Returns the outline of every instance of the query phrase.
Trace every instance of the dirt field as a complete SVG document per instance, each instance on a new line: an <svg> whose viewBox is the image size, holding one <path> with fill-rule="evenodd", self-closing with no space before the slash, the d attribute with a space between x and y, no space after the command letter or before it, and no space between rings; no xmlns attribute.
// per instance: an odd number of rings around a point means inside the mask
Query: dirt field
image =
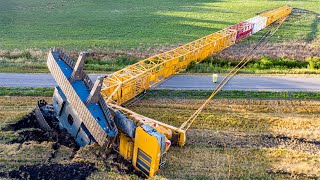
<svg viewBox="0 0 320 180"><path fill-rule="evenodd" d="M179 179L246 178L275 178L279 179L292 178L316 178L320 176L320 102L313 100L263 100L219 99L211 102L198 119L187 134L187 144L183 148L171 147L165 168L161 170L155 178ZM53 178L98 179L107 178L130 179L138 179L142 177L132 171L132 167L114 154L111 154L104 162L99 158L98 147L79 148L65 144L58 143L54 140L47 138L45 134L37 129L36 124L30 123L24 116L32 111L36 101L39 97L11 97L1 96L0 101L0 159L0 178ZM203 100L179 99L172 100L168 99L155 98L142 100L129 109L147 116L173 125L178 126L193 113Z"/></svg>

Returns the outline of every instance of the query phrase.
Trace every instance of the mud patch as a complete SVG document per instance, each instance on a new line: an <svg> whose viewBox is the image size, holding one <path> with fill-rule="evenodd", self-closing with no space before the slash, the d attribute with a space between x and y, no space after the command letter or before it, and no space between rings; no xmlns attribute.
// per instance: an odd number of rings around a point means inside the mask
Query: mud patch
<svg viewBox="0 0 320 180"><path fill-rule="evenodd" d="M187 134L189 138L187 145L191 145L200 144L212 147L244 148L283 148L290 149L303 152L307 152L312 154L316 154L320 153L320 141L313 141L301 138L289 137L280 135L262 134L253 134L225 132L215 132L204 130L190 130Z"/></svg>
<svg viewBox="0 0 320 180"><path fill-rule="evenodd" d="M304 60L307 58L312 57L316 57L320 56L320 46L318 46L316 42L311 44L312 43L300 42L293 42L291 43L277 43L267 44L264 48L259 50L253 57L254 60L259 60L263 56L267 56L275 59L280 58L285 58L299 60ZM250 51L254 46L253 44L237 44L235 45L230 47L214 55L214 58L231 60L231 61L243 59Z"/></svg>
<svg viewBox="0 0 320 180"><path fill-rule="evenodd" d="M121 156L117 153L113 151L112 151L108 159L105 163L106 171L109 172L109 171L116 172L122 175L134 174L140 177L144 177L144 176L141 172L136 170L130 162L126 160Z"/></svg>
<svg viewBox="0 0 320 180"><path fill-rule="evenodd" d="M319 176L318 176L314 174L310 175L303 173L296 173L294 174L286 171L280 170L270 169L266 171L270 174L275 174L286 175L290 176L290 179L317 179L315 180L319 179Z"/></svg>
<svg viewBox="0 0 320 180"><path fill-rule="evenodd" d="M132 164L132 163L126 160L113 149L111 150L107 150L101 147L88 145L82 148L78 151L76 157L72 160L75 162L81 161L85 160L91 163L95 163L98 169L102 169L106 172L111 172L122 175L136 175L141 178L145 178L145 177L141 172L141 171L136 170ZM88 155L87 151L88 153L89 151L89 157Z"/></svg>
<svg viewBox="0 0 320 180"><path fill-rule="evenodd" d="M102 162L101 166L102 165L104 166L100 167L105 170L107 172L114 172L118 173L122 175L133 174L135 174L143 178L143 174L139 171L136 170L130 162L126 160L114 150L113 149L109 151L101 147L92 146L84 147L85 148L89 148L89 150L95 158L94 158L96 162Z"/></svg>
<svg viewBox="0 0 320 180"><path fill-rule="evenodd" d="M30 113L22 118L22 119L17 122L13 124L10 124L2 129L4 131L15 131L28 128L41 128L36 120L36 116L35 118L34 112L32 112Z"/></svg>
<svg viewBox="0 0 320 180"><path fill-rule="evenodd" d="M48 136L48 134L43 131L39 129L30 129L26 130L18 132L16 133L20 136L18 138L9 142L10 144L13 143L23 143L27 141L36 141L40 143L46 141L54 141L52 137Z"/></svg>
<svg viewBox="0 0 320 180"><path fill-rule="evenodd" d="M93 172L97 170L94 165L95 164L85 163L76 163L72 164L46 164L27 166L20 166L18 170L15 170L7 172L0 172L0 177L7 178L28 179L84 179L90 175Z"/></svg>
<svg viewBox="0 0 320 180"><path fill-rule="evenodd" d="M4 131L16 131L19 137L7 143L23 143L29 141L36 141L40 143L46 141L52 142L56 142L60 145L63 145L78 151L79 147L76 143L74 139L67 131L58 129L54 129L54 134L47 132L43 131L40 127L35 115L34 116L34 112L32 112L27 115L17 122L13 124L10 124L2 129Z"/></svg>
<svg viewBox="0 0 320 180"><path fill-rule="evenodd" d="M63 130L57 130L58 135L56 139L56 141L59 145L63 145L67 147L71 148L76 151L79 150L80 147L79 146L75 141L75 140L67 131Z"/></svg>

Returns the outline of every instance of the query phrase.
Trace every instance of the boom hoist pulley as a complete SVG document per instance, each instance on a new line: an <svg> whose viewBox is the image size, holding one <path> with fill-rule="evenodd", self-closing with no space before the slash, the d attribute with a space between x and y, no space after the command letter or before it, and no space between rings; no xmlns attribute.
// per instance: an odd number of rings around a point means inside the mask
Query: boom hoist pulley
<svg viewBox="0 0 320 180"><path fill-rule="evenodd" d="M242 66L238 66L223 80L205 103L179 128L155 120L136 113L121 106L146 90L170 76L185 70L191 62L199 63L210 55L216 53L261 30L273 23L281 21L291 13L292 9L289 5L273 10L264 12L252 18L169 51L150 57L104 77L100 77L93 83L83 69L86 53L82 53L75 62L61 50L55 48L50 50L47 63L49 69L58 84L54 91L51 104L41 101L38 105L35 113L41 127L47 131L54 132L57 127L68 131L80 146L96 143L107 150L113 148L125 159L131 162L134 167L148 177L153 176L165 163L166 154L171 145L183 146L186 141L186 132L207 103L229 80Z"/></svg>

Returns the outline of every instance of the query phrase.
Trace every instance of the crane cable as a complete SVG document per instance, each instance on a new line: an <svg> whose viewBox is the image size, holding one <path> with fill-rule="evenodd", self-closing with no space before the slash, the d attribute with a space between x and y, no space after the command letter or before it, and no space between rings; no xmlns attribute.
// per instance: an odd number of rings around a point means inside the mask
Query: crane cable
<svg viewBox="0 0 320 180"><path fill-rule="evenodd" d="M124 104L123 105L123 106L128 107L130 107L134 105L142 99L151 92L145 90L145 91L142 95L138 95L140 96L134 98L133 100L129 101ZM320 17L320 13L319 13L312 11L300 8L293 8L293 14L296 13L306 13L313 14ZM268 32L263 35L260 39L264 38L264 36L268 35L269 32L270 34L270 29ZM114 102L112 103L116 104L118 103ZM247 54L249 55L251 51ZM258 44L260 41L257 43Z"/></svg>
<svg viewBox="0 0 320 180"><path fill-rule="evenodd" d="M125 107L130 107L137 103L138 102L142 99L147 95L149 94L149 91L145 91L143 94L124 104ZM304 13L308 13L313 14L317 16L320 16L320 14L313 11L303 9L299 8L293 8L293 13L297 13L301 12ZM260 39L260 40L266 37L263 36L267 36L270 32L270 29L268 32L263 35ZM254 48L247 54L249 55L255 48ZM222 83L220 82L218 86L217 87ZM261 42L259 41L257 44L258 44ZM235 67L236 68L239 64ZM117 104L116 102L113 103ZM285 20L284 18L283 21Z"/></svg>
<svg viewBox="0 0 320 180"><path fill-rule="evenodd" d="M127 107L130 107L135 104L147 95L149 92L146 92L142 95L137 97L131 101L130 101L124 104L126 105L123 106ZM260 43L261 39L268 35L269 35L270 31L270 30L264 34L260 39L258 43ZM252 51L252 50L247 54L249 55ZM221 81L217 87L221 84L222 81ZM240 65L238 64L234 69L238 66ZM233 69L230 73L229 71L229 74L233 71ZM244 60L243 58L242 62Z"/></svg>
<svg viewBox="0 0 320 180"><path fill-rule="evenodd" d="M262 36L259 41L255 46L254 48L250 50L248 54L230 71L224 79L220 82L212 93L209 97L195 112L195 113L190 116L187 121L186 121L181 125L179 129L182 130L186 125L185 131L187 131L201 112L208 103L224 86L237 72L251 60L256 53L256 52L253 51L256 50L262 43L262 47L263 47L268 43L270 39L264 42L264 41L268 36L271 37L275 34L277 30L281 27L286 18L284 18L278 22L279 24L272 33L272 29L271 29ZM252 54L250 53L255 52Z"/></svg>

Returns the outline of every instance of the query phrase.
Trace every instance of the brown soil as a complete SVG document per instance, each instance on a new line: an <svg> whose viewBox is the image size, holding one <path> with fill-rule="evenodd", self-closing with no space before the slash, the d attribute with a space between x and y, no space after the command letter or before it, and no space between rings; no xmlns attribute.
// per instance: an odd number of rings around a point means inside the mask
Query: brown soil
<svg viewBox="0 0 320 180"><path fill-rule="evenodd" d="M187 134L188 138L187 145L205 145L210 147L235 148L281 148L281 147L293 150L307 152L312 154L316 154L320 153L320 141L309 141L305 139L301 138L297 138L277 135L267 134L253 134L230 132L215 132L207 130L197 130L191 129Z"/></svg>
<svg viewBox="0 0 320 180"><path fill-rule="evenodd" d="M0 172L0 177L7 178L28 179L62 179L84 179L90 175L93 172L97 170L93 164L83 163L75 163L71 164L42 164L27 166L22 166L17 170L15 170L7 172Z"/></svg>
<svg viewBox="0 0 320 180"><path fill-rule="evenodd" d="M48 133L40 129L40 127L33 112L31 112L20 120L13 124L10 124L2 129L4 131L16 131L19 136L19 138L12 141L8 143L23 143L29 141L36 141L40 143L46 141L56 142L62 145L66 146L75 150L78 150L79 148L74 139L66 132L62 130L56 129L58 135L57 137L53 137Z"/></svg>
<svg viewBox="0 0 320 180"><path fill-rule="evenodd" d="M301 43L295 42L297 43L278 43L268 44L263 48L258 50L253 59L259 59L263 56L267 56L273 58L287 58L297 60L305 60L306 58L313 57L319 57L320 55L320 43L312 43L314 44L301 42ZM241 44L237 44L233 46L232 46L225 50L215 55L215 57L228 60L240 60L245 57L248 53L253 47L255 45Z"/></svg>
<svg viewBox="0 0 320 180"><path fill-rule="evenodd" d="M109 155L105 150L101 149L100 154L94 154L95 158L91 159L85 159L89 162L78 162L75 156L80 148L69 134L65 131L57 130L58 134L58 137L53 137L48 133L41 130L35 117L33 111L14 124L10 124L3 128L2 131L16 131L19 137L7 143L10 144L19 143L20 145L27 144L31 141L34 141L40 143L47 141L54 142L51 147L52 151L49 151L49 158L42 164L24 166L26 165L20 166L18 170L0 172L0 177L6 178L29 179L84 179L89 176L93 172L97 170L96 164L103 162L102 168L107 172L116 172L122 175L136 174L140 177L143 177L142 173L135 170L131 163L124 159L114 151L111 151ZM53 161L59 153L61 146L65 146L74 150L68 161L68 164L60 164ZM94 153L95 149L89 152ZM80 155L80 158L85 158Z"/></svg>
<svg viewBox="0 0 320 180"><path fill-rule="evenodd" d="M297 60L304 60L310 57L320 57L320 42L306 43L308 42L284 42L282 43L268 43L265 47L258 50L253 59L259 59L263 56L267 56L273 58L287 58ZM184 44L177 45L173 45L166 47L160 47L156 49L146 51L142 51L138 49L128 50L121 50L99 49L93 49L90 53L94 59L115 59L121 57L125 57L133 59L137 59L141 60L157 54L162 53L177 47ZM219 53L212 56L228 60L240 60L247 55L250 50L254 47L254 44L245 44L236 44ZM78 56L78 52L71 52L71 58L72 56L75 60Z"/></svg>
<svg viewBox="0 0 320 180"><path fill-rule="evenodd" d="M15 131L28 128L40 128L39 124L36 121L35 117L34 112L32 112L28 114L22 118L22 119L17 122L13 124L10 124L2 129L4 131Z"/></svg>

